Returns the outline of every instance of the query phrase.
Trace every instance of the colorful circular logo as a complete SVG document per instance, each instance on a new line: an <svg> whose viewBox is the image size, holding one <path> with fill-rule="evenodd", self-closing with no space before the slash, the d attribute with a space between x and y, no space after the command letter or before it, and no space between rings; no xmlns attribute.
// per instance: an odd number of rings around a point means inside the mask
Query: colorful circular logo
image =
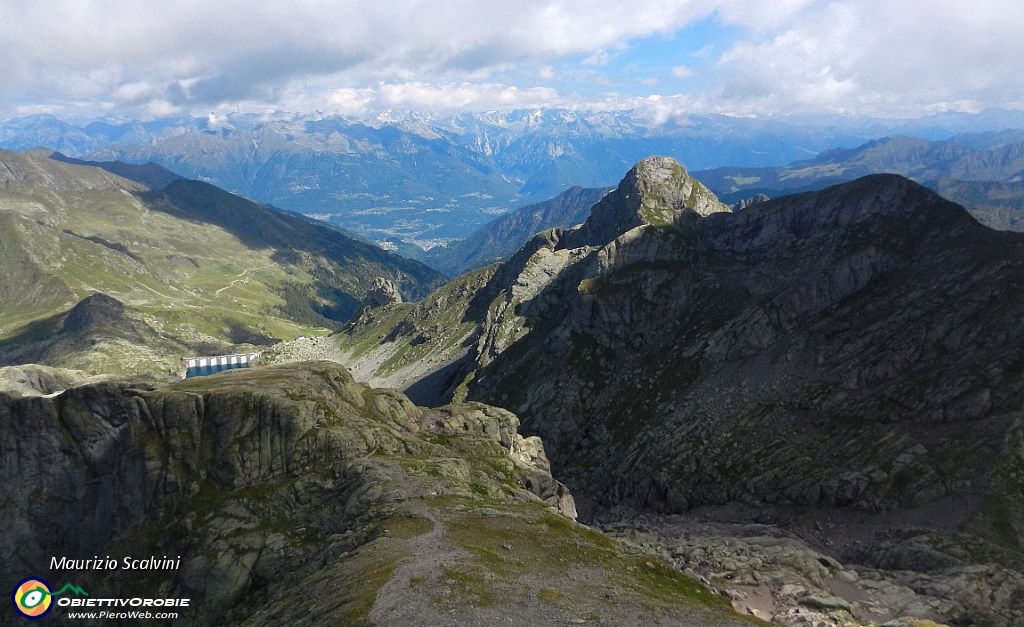
<svg viewBox="0 0 1024 627"><path fill-rule="evenodd" d="M48 583L41 579L35 578L30 578L22 581L14 590L12 594L12 602L15 608L25 617L31 619L37 619L49 612L52 602L51 589Z"/></svg>

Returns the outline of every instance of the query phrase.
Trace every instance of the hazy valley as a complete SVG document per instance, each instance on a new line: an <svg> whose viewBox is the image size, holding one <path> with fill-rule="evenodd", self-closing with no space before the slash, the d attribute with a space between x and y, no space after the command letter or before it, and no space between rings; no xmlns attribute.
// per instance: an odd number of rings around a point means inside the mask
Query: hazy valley
<svg viewBox="0 0 1024 627"><path fill-rule="evenodd" d="M214 116L207 118L160 118L146 122L116 120L73 123L49 115L12 119L0 125L0 147L21 151L42 146L76 158L158 164L186 178L206 181L231 192L285 209L319 217L379 242L394 238L428 247L467 235L491 219L514 208L549 199L575 185L593 188L612 187L634 163L651 154L671 154L694 172L725 166L777 168L835 148L852 149L880 137L906 136L958 146L978 129L1024 127L1019 112L994 110L975 116L948 114L918 120L848 119L824 116L771 116L763 119L723 116L691 116L660 120L636 111L578 111L542 109L440 116L395 112L362 122L329 116L297 116L283 120L252 115ZM833 171L827 184L873 172L893 171L927 182L888 163L873 163L841 177ZM773 190L811 184L829 173L819 168L811 179L805 175L782 186L760 185ZM715 178L705 181L719 195L735 189L719 187ZM985 175L984 180L1005 180Z"/></svg>

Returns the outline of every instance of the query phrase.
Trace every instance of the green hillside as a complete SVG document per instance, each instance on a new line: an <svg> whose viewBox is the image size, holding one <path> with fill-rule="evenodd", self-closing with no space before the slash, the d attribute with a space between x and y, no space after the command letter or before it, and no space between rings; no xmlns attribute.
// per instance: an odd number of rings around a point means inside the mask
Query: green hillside
<svg viewBox="0 0 1024 627"><path fill-rule="evenodd" d="M0 364L20 363L28 343L49 337L61 328L64 314L78 302L100 292L128 306L125 314L188 353L227 349L229 344L270 344L278 340L337 327L351 317L374 277L391 279L408 298L418 298L443 281L443 276L418 263L402 259L333 229L241 198L205 183L180 179L154 190L96 167L58 162L42 155L1 151L0 164ZM154 370L176 369L180 354L170 354ZM49 354L42 363L63 366L70 356ZM141 365L117 369L122 375L143 372L150 366ZM130 342L148 350L153 342Z"/></svg>

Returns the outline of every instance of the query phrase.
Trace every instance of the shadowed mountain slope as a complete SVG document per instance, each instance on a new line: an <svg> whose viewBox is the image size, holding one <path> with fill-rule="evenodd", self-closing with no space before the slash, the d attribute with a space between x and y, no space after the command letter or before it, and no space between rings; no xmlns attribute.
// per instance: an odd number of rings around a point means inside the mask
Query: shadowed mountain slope
<svg viewBox="0 0 1024 627"><path fill-rule="evenodd" d="M178 180L184 180L184 178L152 162L141 165L131 164L118 161L88 161L68 157L58 152L50 152L43 149L40 154L56 161L76 165L98 167L119 176L143 185L151 190L159 190Z"/></svg>
<svg viewBox="0 0 1024 627"><path fill-rule="evenodd" d="M1014 426L1021 396L1020 362L1014 350L1023 303L1024 239L982 228L959 207L900 177L874 176L816 194L783 198L738 214L712 215L684 230L644 229L599 252L590 268L558 277L536 296L506 309L525 335L505 349L496 344L470 385L470 397L497 400L521 413L528 428L549 438L553 459L608 505L625 500L649 507L676 509L735 501L879 509L915 505L999 480L993 473L1005 460L999 444ZM895 458L917 445L930 452L905 468L893 465ZM814 472L799 462L809 446L822 452L806 461L822 467Z"/></svg>

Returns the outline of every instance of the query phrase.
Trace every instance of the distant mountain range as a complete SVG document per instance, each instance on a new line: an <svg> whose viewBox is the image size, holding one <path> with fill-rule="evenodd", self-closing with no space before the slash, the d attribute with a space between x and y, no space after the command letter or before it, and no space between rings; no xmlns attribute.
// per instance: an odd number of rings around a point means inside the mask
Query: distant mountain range
<svg viewBox="0 0 1024 627"><path fill-rule="evenodd" d="M319 217L376 240L396 238L427 248L437 243L466 236L492 218L520 206L548 199L576 185L593 188L613 185L624 170L650 153L672 156L694 171L722 166L773 167L814 156L826 149L854 147L881 136L901 133L942 140L966 129L1024 127L1024 114L995 111L976 116L949 114L917 121L851 120L819 116L752 118L707 115L654 121L633 111L591 112L560 110L529 110L468 114L439 118L405 112L363 122L320 116L268 119L253 115L201 118L171 118L148 121L93 121L75 124L46 115L21 118L0 123L0 147L21 150L42 146L78 158L158 164L186 178L206 181L229 191L282 208Z"/></svg>

